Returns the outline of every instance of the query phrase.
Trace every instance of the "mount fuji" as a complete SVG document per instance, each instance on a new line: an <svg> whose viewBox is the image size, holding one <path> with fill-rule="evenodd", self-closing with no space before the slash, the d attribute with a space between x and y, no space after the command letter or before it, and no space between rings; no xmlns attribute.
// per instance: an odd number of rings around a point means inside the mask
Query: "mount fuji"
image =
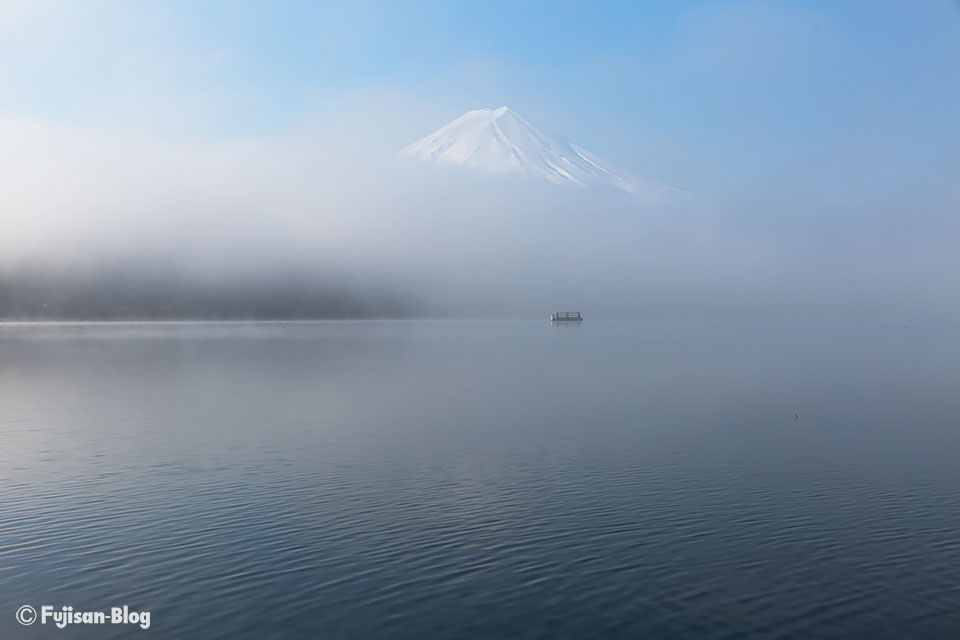
<svg viewBox="0 0 960 640"><path fill-rule="evenodd" d="M562 137L547 134L535 127L524 116L504 106L496 109L482 109L469 111L436 131L402 150L401 154L423 161L444 165L459 165L499 173L518 173L536 176L553 183L585 189L615 189L649 199L658 200L684 192L675 188L634 179L615 172L601 160L578 145Z"/></svg>

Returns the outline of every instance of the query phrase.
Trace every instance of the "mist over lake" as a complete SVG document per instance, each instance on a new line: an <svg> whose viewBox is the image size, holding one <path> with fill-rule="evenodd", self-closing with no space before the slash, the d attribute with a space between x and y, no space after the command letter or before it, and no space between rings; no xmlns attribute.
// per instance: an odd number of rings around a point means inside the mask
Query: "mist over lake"
<svg viewBox="0 0 960 640"><path fill-rule="evenodd" d="M23 603L96 608L125 603L152 612L150 634L237 637L691 637L764 636L839 638L949 637L960 622L953 595L960 579L957 434L960 327L832 322L794 324L742 321L588 321L581 326L551 326L547 322L456 321L187 324L8 325L0 327L0 504L2 568L0 635L45 638L44 629L19 627L12 612ZM73 637L134 637L131 628L74 626L63 631Z"/></svg>
<svg viewBox="0 0 960 640"><path fill-rule="evenodd" d="M165 0L0 1L0 638L71 638L592 639L960 639L960 419L960 82L960 1L819 2L678 0L571 2Z"/></svg>

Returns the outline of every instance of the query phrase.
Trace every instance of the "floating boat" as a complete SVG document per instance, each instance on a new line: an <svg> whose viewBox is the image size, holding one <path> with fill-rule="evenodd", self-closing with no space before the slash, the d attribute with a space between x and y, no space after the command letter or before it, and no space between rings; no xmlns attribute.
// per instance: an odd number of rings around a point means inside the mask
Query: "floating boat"
<svg viewBox="0 0 960 640"><path fill-rule="evenodd" d="M551 322L581 322L583 319L580 312L556 312L551 314L550 318Z"/></svg>

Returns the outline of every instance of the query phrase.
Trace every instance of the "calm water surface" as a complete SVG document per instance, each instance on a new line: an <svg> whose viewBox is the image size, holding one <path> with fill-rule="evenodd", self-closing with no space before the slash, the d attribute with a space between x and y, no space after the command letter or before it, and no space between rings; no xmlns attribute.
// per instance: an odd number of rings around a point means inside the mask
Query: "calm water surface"
<svg viewBox="0 0 960 640"><path fill-rule="evenodd" d="M0 638L79 637L261 638L282 637L373 638L957 638L960 627L960 327L870 323L588 321L581 326L552 326L544 322L449 322L242 324L0 325ZM152 613L149 633L134 627L20 627L13 614L23 603L99 611L121 604Z"/></svg>

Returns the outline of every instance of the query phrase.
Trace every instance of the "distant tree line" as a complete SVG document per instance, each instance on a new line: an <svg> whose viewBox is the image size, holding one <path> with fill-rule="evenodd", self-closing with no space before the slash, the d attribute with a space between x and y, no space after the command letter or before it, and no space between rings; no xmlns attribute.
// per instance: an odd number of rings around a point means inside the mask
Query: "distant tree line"
<svg viewBox="0 0 960 640"><path fill-rule="evenodd" d="M209 280L119 272L90 274L48 273L39 272L0 275L0 319L11 320L161 320L194 319L199 320L397 318L408 317L414 313L414 305L382 287L337 285L318 278L290 276L262 277L253 282L234 279Z"/></svg>

